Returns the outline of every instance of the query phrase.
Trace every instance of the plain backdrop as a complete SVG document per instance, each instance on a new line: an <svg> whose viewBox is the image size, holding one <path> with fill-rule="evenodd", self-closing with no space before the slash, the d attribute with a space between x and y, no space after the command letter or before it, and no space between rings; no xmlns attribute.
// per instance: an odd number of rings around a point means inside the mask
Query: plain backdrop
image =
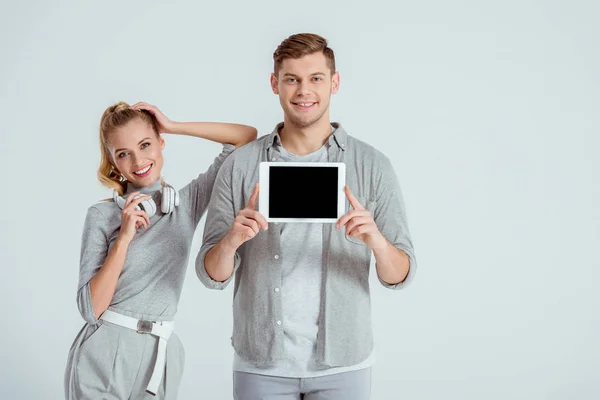
<svg viewBox="0 0 600 400"><path fill-rule="evenodd" d="M349 133L381 150L392 160L403 190L419 266L415 281L403 291L387 291L372 278L372 302L377 358L373 373L372 399L466 400L523 399L600 399L600 259L598 255L600 234L600 52L600 3L593 1L442 1L255 1L243 2L77 1L2 1L0 12L0 160L3 177L0 201L0 300L3 307L0 331L0 397L4 399L62 399L65 361L71 344L83 323L75 305L81 231L86 208L111 194L95 178L99 160L98 125L103 109L118 100L156 103L172 120L232 121L254 125L265 135L282 119L282 110L269 85L273 51L282 40L296 32L315 32L327 37L336 53L342 88L332 99L332 120L341 122ZM231 399L232 351L230 346L232 286L223 292L206 290L196 278L193 262L200 244L204 218L197 232L177 318L177 330L186 350L186 365L180 389L180 399ZM207 168L221 146L194 138L166 136L164 177L179 188Z"/></svg>

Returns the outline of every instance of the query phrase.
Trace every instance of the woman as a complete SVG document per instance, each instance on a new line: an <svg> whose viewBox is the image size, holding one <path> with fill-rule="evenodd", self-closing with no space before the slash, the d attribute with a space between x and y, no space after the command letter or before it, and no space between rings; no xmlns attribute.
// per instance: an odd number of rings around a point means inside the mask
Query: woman
<svg viewBox="0 0 600 400"><path fill-rule="evenodd" d="M141 398L176 399L184 362L183 346L173 332L173 322L182 288L194 231L208 204L218 169L235 147L256 139L256 128L242 125L221 123L173 123L154 106L140 102L132 106L120 102L108 108L102 116L100 127L101 163L98 172L99 181L114 191L113 201L101 202L88 208L82 238L79 285L77 295L78 308L86 323L71 346L65 377L66 399L137 399ZM224 143L224 149L207 170L177 192L160 178L163 161L162 151L166 143L159 133L177 133Z"/></svg>

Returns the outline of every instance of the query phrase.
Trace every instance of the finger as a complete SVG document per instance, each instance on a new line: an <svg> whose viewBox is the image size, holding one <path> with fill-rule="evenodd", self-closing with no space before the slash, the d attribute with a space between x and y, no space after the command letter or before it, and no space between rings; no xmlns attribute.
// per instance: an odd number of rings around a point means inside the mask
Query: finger
<svg viewBox="0 0 600 400"><path fill-rule="evenodd" d="M243 224L238 221L236 221L232 227L232 231L236 234L242 235L242 237L247 236L251 238L253 238L256 234L255 230L251 227ZM246 240L248 239L244 239L244 241Z"/></svg>
<svg viewBox="0 0 600 400"><path fill-rule="evenodd" d="M248 239L244 239L246 240L254 238L256 236L256 232L249 227L245 226L242 232Z"/></svg>
<svg viewBox="0 0 600 400"><path fill-rule="evenodd" d="M336 229L338 229L343 226L347 224L352 218L364 216L370 216L370 213L366 210L351 210L342 216L338 221L336 225Z"/></svg>
<svg viewBox="0 0 600 400"><path fill-rule="evenodd" d="M265 217L257 211L248 209L244 209L239 212L239 215L244 216L244 217L253 219L253 220L257 221L261 228L262 228L267 231L268 227L268 223Z"/></svg>
<svg viewBox="0 0 600 400"><path fill-rule="evenodd" d="M132 106L130 107L133 109L138 110L142 109L149 110L150 110L155 107L149 104L150 103L142 102L138 102Z"/></svg>
<svg viewBox="0 0 600 400"><path fill-rule="evenodd" d="M150 220L146 212L145 211L137 210L133 212L133 216L134 214L135 216L143 219L147 227L150 224Z"/></svg>
<svg viewBox="0 0 600 400"><path fill-rule="evenodd" d="M258 203L259 187L259 183L256 183L252 195L251 195L246 207L247 208L254 210L256 209L257 201Z"/></svg>
<svg viewBox="0 0 600 400"><path fill-rule="evenodd" d="M141 193L138 191L136 191L127 196L124 207L124 209L128 207L130 203L134 200L135 196L139 195Z"/></svg>
<svg viewBox="0 0 600 400"><path fill-rule="evenodd" d="M346 234L349 235L350 233L355 227L366 224L370 222L370 219L367 217L354 217L346 226Z"/></svg>
<svg viewBox="0 0 600 400"><path fill-rule="evenodd" d="M366 224L360 225L353 229L352 230L349 234L349 236L356 237L364 235L376 234L375 233L379 231L375 224L372 224L368 223Z"/></svg>
<svg viewBox="0 0 600 400"><path fill-rule="evenodd" d="M259 226L257 222L255 220L247 218L244 218L239 220L240 225L250 227L256 233L260 232L259 231Z"/></svg>
<svg viewBox="0 0 600 400"><path fill-rule="evenodd" d="M151 196L143 195L136 199L133 199L129 206L127 208L133 209L137 206L144 201L147 201L151 199Z"/></svg>
<svg viewBox="0 0 600 400"><path fill-rule="evenodd" d="M352 193L349 188L346 184L345 188L345 192L351 206L356 210L364 210L364 207L360 204L356 198Z"/></svg>
<svg viewBox="0 0 600 400"><path fill-rule="evenodd" d="M138 229L142 227L147 228L147 226L148 226L144 217L142 216L136 216L136 229Z"/></svg>

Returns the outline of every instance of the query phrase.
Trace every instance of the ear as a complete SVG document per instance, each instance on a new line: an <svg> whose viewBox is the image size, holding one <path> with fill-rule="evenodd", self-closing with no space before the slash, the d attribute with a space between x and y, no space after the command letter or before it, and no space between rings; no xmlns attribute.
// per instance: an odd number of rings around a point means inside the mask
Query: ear
<svg viewBox="0 0 600 400"><path fill-rule="evenodd" d="M339 72L336 71L332 77L332 94L336 94L338 92L340 83L340 77Z"/></svg>
<svg viewBox="0 0 600 400"><path fill-rule="evenodd" d="M159 135L159 140L161 148L162 151L165 147L166 143L163 137L161 136L163 135Z"/></svg>
<svg viewBox="0 0 600 400"><path fill-rule="evenodd" d="M272 90L274 94L279 95L278 82L277 78L274 73L271 73L270 80Z"/></svg>

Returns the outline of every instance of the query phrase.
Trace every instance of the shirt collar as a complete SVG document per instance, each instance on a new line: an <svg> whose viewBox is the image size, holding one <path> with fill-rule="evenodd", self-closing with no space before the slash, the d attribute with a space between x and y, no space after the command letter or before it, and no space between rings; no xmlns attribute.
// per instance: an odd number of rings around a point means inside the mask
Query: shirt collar
<svg viewBox="0 0 600 400"><path fill-rule="evenodd" d="M342 150L345 150L346 146L347 138L347 134L340 124L336 122L332 122L331 124L334 130L332 135L328 138L328 142L329 146L336 145ZM265 140L264 149L267 150L275 145L281 145L281 140L279 132L283 127L284 123L280 121L276 126L267 139Z"/></svg>

